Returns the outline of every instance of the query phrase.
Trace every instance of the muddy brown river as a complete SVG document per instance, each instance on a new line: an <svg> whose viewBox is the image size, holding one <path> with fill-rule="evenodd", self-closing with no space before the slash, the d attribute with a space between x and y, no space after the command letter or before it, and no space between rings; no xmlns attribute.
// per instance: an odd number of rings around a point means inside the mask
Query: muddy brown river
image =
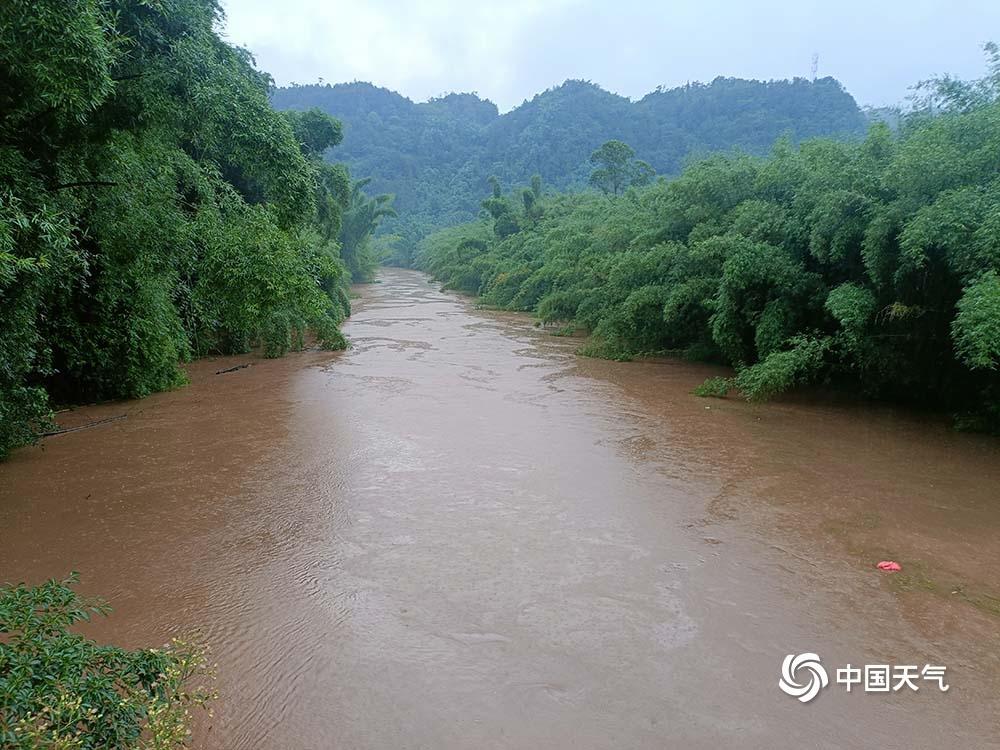
<svg viewBox="0 0 1000 750"><path fill-rule="evenodd" d="M0 466L0 581L39 581L78 569L84 590L110 599L112 617L87 627L88 636L128 646L157 645L177 634L200 630L220 665L215 718L199 718L194 747L223 749L542 748L1000 748L1000 457L997 440L953 433L940 422L880 407L796 398L760 406L690 395L713 368L678 362L617 363L576 357L579 341L549 335L524 317L481 311L415 272L386 269L379 283L365 287L345 331L354 345L344 353L305 352L276 361L242 357L199 361L190 367L191 386L140 401L82 408L59 416L66 427L124 414L127 418L47 439ZM868 692L836 683L835 670L848 664L945 665L949 691L919 679L919 691ZM806 705L779 690L782 659L801 652L817 652L829 673L830 685ZM899 560L902 573L879 573L879 560ZM253 366L216 376L215 371L243 363Z"/></svg>

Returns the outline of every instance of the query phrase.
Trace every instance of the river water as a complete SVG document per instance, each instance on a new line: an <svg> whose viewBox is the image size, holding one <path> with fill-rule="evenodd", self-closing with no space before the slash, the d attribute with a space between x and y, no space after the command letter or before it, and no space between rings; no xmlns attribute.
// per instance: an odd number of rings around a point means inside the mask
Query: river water
<svg viewBox="0 0 1000 750"><path fill-rule="evenodd" d="M953 433L939 423L885 409L796 398L760 406L690 395L711 367L675 362L619 363L575 357L578 341L550 336L523 317L478 310L414 272L390 269L365 289L345 330L354 346L344 353L308 352L273 361L250 357L201 360L190 367L191 386L141 401L86 407L60 416L67 427L125 414L127 418L48 439L0 465L0 581L37 581L79 570L84 591L109 598L115 612L85 629L92 637L128 646L159 645L172 635L198 631L211 645L220 669L215 717L198 719L195 748L394 748L1000 748L1000 463L996 440ZM847 664L946 665L949 692L921 680L919 692L867 693L835 684L835 669ZM777 689L785 654L816 651L829 671L831 685L805 706ZM886 575L873 567L881 559L899 560L904 571Z"/></svg>

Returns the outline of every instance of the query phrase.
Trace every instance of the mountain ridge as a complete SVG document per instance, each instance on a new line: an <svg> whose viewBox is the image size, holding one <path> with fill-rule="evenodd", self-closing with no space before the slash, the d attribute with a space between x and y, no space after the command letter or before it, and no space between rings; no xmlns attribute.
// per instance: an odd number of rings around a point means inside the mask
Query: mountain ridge
<svg viewBox="0 0 1000 750"><path fill-rule="evenodd" d="M374 190L395 194L400 218L387 224L388 230L401 234L410 245L431 229L473 218L480 208L473 196L488 194L488 178L495 175L507 189L525 183L537 172L546 184L561 189L584 187L590 170L589 155L605 141L614 138L630 144L660 175L675 175L690 158L735 148L754 154L765 154L780 136L795 142L819 136L854 138L866 131L866 119L854 98L833 78L762 81L719 76L709 83L690 83L676 88L659 88L634 101L583 79L570 79L535 95L504 114L495 103L474 93L453 92L418 103L390 89L367 82L295 85L272 90L272 102L276 108L301 110L316 107L342 120L345 140L328 157L346 163L356 177L372 176Z"/></svg>

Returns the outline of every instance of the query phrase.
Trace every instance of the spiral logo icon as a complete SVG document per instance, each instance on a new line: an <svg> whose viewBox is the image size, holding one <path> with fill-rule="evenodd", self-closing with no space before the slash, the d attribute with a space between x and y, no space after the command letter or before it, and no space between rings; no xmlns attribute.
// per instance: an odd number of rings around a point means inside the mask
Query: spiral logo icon
<svg viewBox="0 0 1000 750"><path fill-rule="evenodd" d="M828 685L829 680L826 670L821 664L819 656L814 653L803 653L798 655L792 654L787 655L783 661L779 686L782 691L804 703L811 701L818 695L819 691Z"/></svg>

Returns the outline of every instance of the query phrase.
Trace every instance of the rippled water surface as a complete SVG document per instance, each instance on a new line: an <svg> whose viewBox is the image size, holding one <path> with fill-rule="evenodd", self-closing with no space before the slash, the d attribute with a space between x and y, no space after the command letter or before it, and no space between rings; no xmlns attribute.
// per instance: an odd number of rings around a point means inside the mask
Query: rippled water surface
<svg viewBox="0 0 1000 750"><path fill-rule="evenodd" d="M575 357L578 341L549 336L525 318L479 311L414 272L387 270L363 295L346 330L354 346L345 353L308 352L272 362L251 357L201 361L191 366L191 386L141 401L89 407L61 415L66 426L127 413L127 418L49 439L0 466L0 580L33 582L79 569L85 590L111 599L113 617L88 627L89 636L133 646L159 644L175 634L201 630L219 662L221 696L214 719L199 722L196 748L304 748L975 748L999 746L1000 628L1000 458L995 440L953 434L943 426L882 409L795 400L755 407L736 400L700 400L689 393L713 369L677 362L616 363ZM813 650L828 664L945 664L952 688L878 695L832 687L804 706L776 688L783 656ZM903 574L883 575L872 566L886 557L903 562ZM215 371L246 362L253 366L216 376Z"/></svg>

